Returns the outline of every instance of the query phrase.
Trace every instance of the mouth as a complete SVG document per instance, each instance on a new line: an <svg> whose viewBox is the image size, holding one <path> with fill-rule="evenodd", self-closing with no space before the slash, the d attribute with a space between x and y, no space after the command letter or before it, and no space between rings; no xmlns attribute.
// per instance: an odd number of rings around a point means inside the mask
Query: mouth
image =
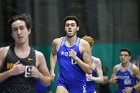
<svg viewBox="0 0 140 93"><path fill-rule="evenodd" d="M68 30L68 32L72 32L72 30Z"/></svg>
<svg viewBox="0 0 140 93"><path fill-rule="evenodd" d="M22 36L18 36L18 39L22 39L24 37Z"/></svg>

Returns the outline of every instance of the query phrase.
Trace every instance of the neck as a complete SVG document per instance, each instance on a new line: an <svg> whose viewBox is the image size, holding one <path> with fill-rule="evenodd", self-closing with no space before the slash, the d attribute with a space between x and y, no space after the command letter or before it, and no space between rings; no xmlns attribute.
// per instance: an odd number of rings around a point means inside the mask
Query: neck
<svg viewBox="0 0 140 93"><path fill-rule="evenodd" d="M66 40L70 46L74 44L77 38L77 36L72 36L74 37L66 37Z"/></svg>
<svg viewBox="0 0 140 93"><path fill-rule="evenodd" d="M30 47L28 43L24 44L15 44L15 46L14 50L16 55L20 58L24 58L28 57L28 56L30 53Z"/></svg>
<svg viewBox="0 0 140 93"><path fill-rule="evenodd" d="M129 63L129 62L125 63L122 63L122 67L127 67Z"/></svg>
<svg viewBox="0 0 140 93"><path fill-rule="evenodd" d="M29 49L30 47L28 43L21 44L17 44L16 42L15 47L15 49L22 50L24 51L25 50Z"/></svg>

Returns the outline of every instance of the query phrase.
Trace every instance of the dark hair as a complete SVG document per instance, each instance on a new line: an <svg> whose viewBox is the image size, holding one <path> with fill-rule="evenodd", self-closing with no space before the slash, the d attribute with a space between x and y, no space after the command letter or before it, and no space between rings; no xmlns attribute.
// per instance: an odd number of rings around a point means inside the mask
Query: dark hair
<svg viewBox="0 0 140 93"><path fill-rule="evenodd" d="M124 51L128 52L129 56L131 56L131 53L129 49L127 48L123 48L119 51L121 52Z"/></svg>
<svg viewBox="0 0 140 93"><path fill-rule="evenodd" d="M27 29L32 28L32 19L30 15L28 14L19 14L14 16L8 21L9 25L10 29L11 28L11 24L15 21L17 20L21 20L25 21L25 22Z"/></svg>
<svg viewBox="0 0 140 93"><path fill-rule="evenodd" d="M74 20L75 21L77 26L81 25L80 24L80 20L75 16L66 16L64 19L64 26L66 22L66 21L70 20Z"/></svg>

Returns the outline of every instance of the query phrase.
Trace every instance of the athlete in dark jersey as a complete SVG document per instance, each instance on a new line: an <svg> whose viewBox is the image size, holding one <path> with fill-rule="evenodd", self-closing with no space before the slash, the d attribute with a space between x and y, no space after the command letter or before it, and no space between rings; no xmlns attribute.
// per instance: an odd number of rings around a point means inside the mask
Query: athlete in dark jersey
<svg viewBox="0 0 140 93"><path fill-rule="evenodd" d="M35 88L36 90L35 85L35 78L31 77L28 78L24 77L24 75L25 73L21 74L17 76L14 76L5 80L4 82L0 83L0 91L3 93L3 92L6 93L34 93L36 92ZM14 64L18 61L20 61L20 63L26 66L26 65L31 66L35 66L36 59L35 56L35 52L32 48L29 55L29 56L25 58L21 58L17 57L14 51L14 46L11 46L10 49L9 49L4 62L3 65L3 67L1 69L1 73L11 69Z"/></svg>
<svg viewBox="0 0 140 93"><path fill-rule="evenodd" d="M139 80L140 80L140 73L139 68L135 65L130 63L131 55L131 53L129 49L125 48L124 48L120 50L120 58L121 64L118 64L114 66L112 76L110 79L111 84L112 83L116 83L117 84L117 88L116 93L138 93L137 90L139 90L140 86L140 83L136 81Z"/></svg>
<svg viewBox="0 0 140 93"><path fill-rule="evenodd" d="M14 40L14 45L12 46L1 47L0 50L0 93L34 93L36 92L35 88L36 82L35 78L40 80L42 84L46 86L50 84L51 79L47 66L45 58L42 52L35 50L32 49L29 44L29 36L31 32L31 19L30 15L24 14L19 14L21 15L16 15L9 21L9 25L10 25L12 31L11 34Z"/></svg>
<svg viewBox="0 0 140 93"><path fill-rule="evenodd" d="M85 73L91 74L90 73L92 72L92 68L91 63L92 65L91 52L90 47L88 43L84 40L77 37L77 32L79 29L79 21L77 17L73 16L67 16L64 20L65 29L66 33L66 36L64 37L57 38L53 40L52 47L53 45L50 59L51 71L50 71L53 78L55 75L54 71L55 67L56 61L58 61L59 69L60 71L58 79L56 86L57 86L56 91L56 93L86 93L86 77Z"/></svg>

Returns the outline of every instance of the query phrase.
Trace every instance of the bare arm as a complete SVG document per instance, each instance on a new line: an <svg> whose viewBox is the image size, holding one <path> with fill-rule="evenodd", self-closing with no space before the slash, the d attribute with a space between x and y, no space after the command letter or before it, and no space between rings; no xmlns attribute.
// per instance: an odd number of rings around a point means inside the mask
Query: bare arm
<svg viewBox="0 0 140 93"><path fill-rule="evenodd" d="M1 72L0 75L0 82L2 82L12 76L18 75L24 73L25 67L21 64L18 62L20 61L16 62L16 63L12 65L11 69L4 72ZM4 48L0 48L0 55L1 53L0 58L0 71L3 66L3 63L4 61L9 48L10 47L2 47Z"/></svg>
<svg viewBox="0 0 140 93"><path fill-rule="evenodd" d="M117 65L115 66L114 66L113 70L112 75L109 81L111 83L116 83L117 81L117 76L116 76L118 65Z"/></svg>
<svg viewBox="0 0 140 93"><path fill-rule="evenodd" d="M55 75L54 71L55 69L56 62L57 58L57 55L51 52L50 59L50 64L51 68L50 72L53 79L54 79Z"/></svg>
<svg viewBox="0 0 140 93"><path fill-rule="evenodd" d="M36 59L38 66L37 64L37 69L35 66L32 70L32 77L37 78L40 80L43 85L48 86L50 83L51 79L49 71L47 65L45 58L43 54L44 53L42 53L38 51L36 51Z"/></svg>
<svg viewBox="0 0 140 93"><path fill-rule="evenodd" d="M0 55L1 53L0 58L0 71L3 65L4 60L6 55L6 49L4 48L0 48ZM9 77L10 77L10 74L9 73L11 72L7 71L6 72L0 73L0 82L4 81L5 80Z"/></svg>
<svg viewBox="0 0 140 93"><path fill-rule="evenodd" d="M118 89L117 76L116 77L118 66L120 65L115 65L113 69L112 76L111 74L111 78L110 78L108 83L112 83L115 84L115 88Z"/></svg>
<svg viewBox="0 0 140 93"><path fill-rule="evenodd" d="M140 90L140 72L139 68L134 65L133 64L133 69L134 75L138 78L139 82L134 86L133 87L134 89L139 90Z"/></svg>
<svg viewBox="0 0 140 93"><path fill-rule="evenodd" d="M75 60L85 73L90 74L92 73L92 63L91 52L89 43L84 40L81 40L80 43L80 49L82 54L83 52L83 62L81 59L74 55L75 54L74 51L71 51L69 54L69 56L73 58ZM73 55L75 56L72 56Z"/></svg>
<svg viewBox="0 0 140 93"><path fill-rule="evenodd" d="M52 44L52 50L50 56L50 65L51 69L50 72L53 79L54 79L55 75L55 73L54 72L57 59L57 48L60 48L56 46L59 46L57 44L59 41L59 39L55 39Z"/></svg>
<svg viewBox="0 0 140 93"><path fill-rule="evenodd" d="M96 77L91 76L93 77L90 79L98 83L102 83L103 81L103 73L100 59L99 58L95 58L97 59L94 59L94 63L96 63L92 65L96 65L96 68L95 68L98 76Z"/></svg>
<svg viewBox="0 0 140 93"><path fill-rule="evenodd" d="M82 48L83 48L83 60L84 60L84 62L81 62L79 64L81 64L80 66L87 74L91 74L92 73L92 57L91 57L92 55L91 55L91 49L90 49L90 46L88 42L84 42L84 44L82 44ZM81 41L82 42L82 41ZM83 64L82 64L83 63Z"/></svg>

